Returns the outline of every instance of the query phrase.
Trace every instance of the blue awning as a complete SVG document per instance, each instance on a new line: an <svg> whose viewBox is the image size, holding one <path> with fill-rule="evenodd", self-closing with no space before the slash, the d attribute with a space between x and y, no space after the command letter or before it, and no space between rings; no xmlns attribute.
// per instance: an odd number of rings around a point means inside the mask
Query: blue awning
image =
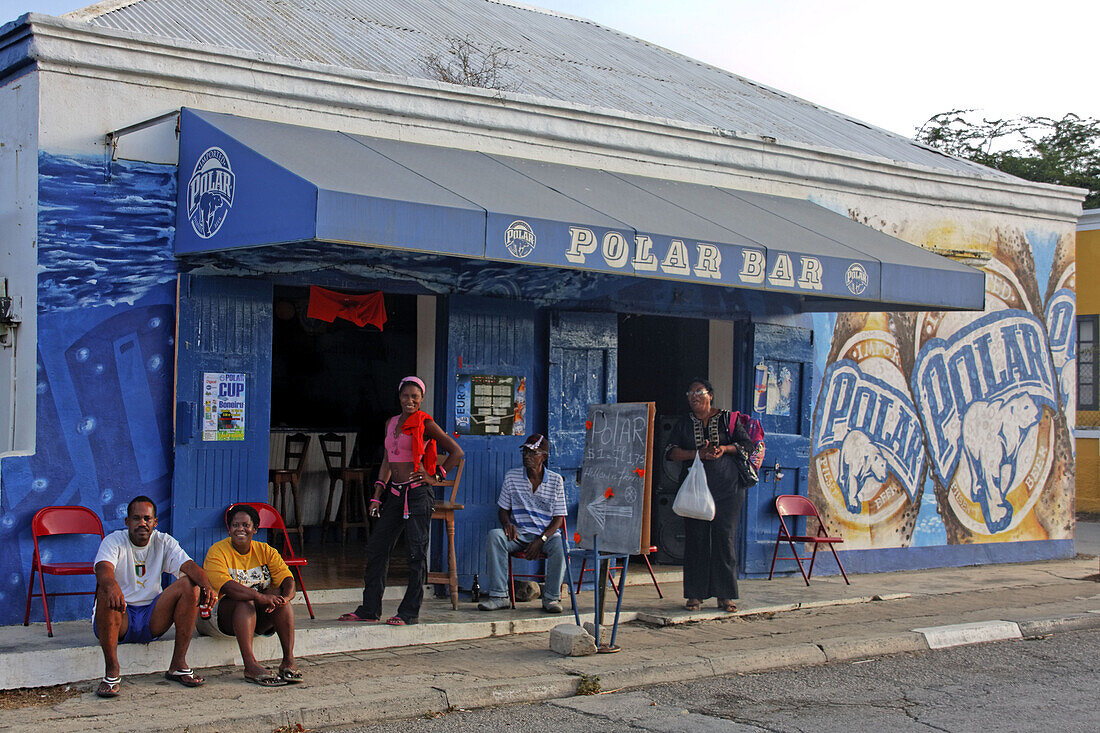
<svg viewBox="0 0 1100 733"><path fill-rule="evenodd" d="M350 134L186 109L181 114L176 254L183 255L306 241L331 242L526 265L556 267L800 295L809 299L893 309L983 309L984 273L869 228L809 201Z"/></svg>

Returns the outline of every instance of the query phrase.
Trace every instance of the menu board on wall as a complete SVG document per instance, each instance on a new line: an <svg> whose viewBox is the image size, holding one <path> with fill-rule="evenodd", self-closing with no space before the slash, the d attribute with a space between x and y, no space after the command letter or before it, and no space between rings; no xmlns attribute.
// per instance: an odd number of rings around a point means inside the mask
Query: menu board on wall
<svg viewBox="0 0 1100 733"><path fill-rule="evenodd" d="M455 394L455 420L456 432L461 435L525 435L526 381L524 377L511 375L484 375L467 374L458 376Z"/></svg>
<svg viewBox="0 0 1100 733"><path fill-rule="evenodd" d="M246 375L242 373L212 373L204 372L202 395L203 402L202 441L244 441L246 404Z"/></svg>

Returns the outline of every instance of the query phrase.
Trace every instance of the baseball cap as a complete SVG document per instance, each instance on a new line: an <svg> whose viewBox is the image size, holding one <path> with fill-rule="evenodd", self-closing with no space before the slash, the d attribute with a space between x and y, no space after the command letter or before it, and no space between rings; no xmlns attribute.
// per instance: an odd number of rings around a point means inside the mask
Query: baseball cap
<svg viewBox="0 0 1100 733"><path fill-rule="evenodd" d="M548 442L544 435L537 433L532 433L521 446L521 450L529 450L548 455Z"/></svg>

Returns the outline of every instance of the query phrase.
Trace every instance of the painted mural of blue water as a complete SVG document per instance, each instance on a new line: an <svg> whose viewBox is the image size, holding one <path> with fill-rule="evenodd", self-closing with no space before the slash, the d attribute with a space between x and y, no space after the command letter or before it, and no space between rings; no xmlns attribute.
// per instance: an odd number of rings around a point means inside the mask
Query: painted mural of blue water
<svg viewBox="0 0 1100 733"><path fill-rule="evenodd" d="M174 281L177 270L171 247L176 193L175 167L131 162L114 165L110 182L106 180L103 159L90 156L73 157L39 154L39 288L38 305L40 314L90 306L132 304L158 285Z"/></svg>
<svg viewBox="0 0 1100 733"><path fill-rule="evenodd" d="M172 251L175 185L174 167L119 161L110 180L105 179L102 158L41 155L39 162L39 290L36 451L33 455L4 458L0 482L0 624L21 623L33 547L29 529L32 516L42 506L74 504L94 509L109 532L120 527L126 504L136 494L146 494L165 507L171 485L171 407L176 263ZM71 560L92 557L97 543L92 537L44 539L43 559ZM51 616L58 621L88 616L91 598L78 596L51 599ZM91 578L48 578L50 592L91 589ZM30 619L37 622L43 616L37 598ZM170 518L160 514L166 528Z"/></svg>

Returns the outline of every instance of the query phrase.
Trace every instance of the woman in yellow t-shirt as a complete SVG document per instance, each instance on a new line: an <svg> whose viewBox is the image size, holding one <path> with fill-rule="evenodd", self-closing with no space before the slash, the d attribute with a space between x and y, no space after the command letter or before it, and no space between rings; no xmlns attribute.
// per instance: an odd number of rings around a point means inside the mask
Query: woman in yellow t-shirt
<svg viewBox="0 0 1100 733"><path fill-rule="evenodd" d="M204 568L213 587L218 590L218 600L211 606L210 618L198 620L199 632L212 636L236 637L242 655L245 680L266 687L275 687L302 681L302 674L297 668L293 654L294 634L294 617L290 602L295 594L295 584L291 572L277 551L268 544L252 540L259 526L259 516L254 507L239 503L228 510L229 537L211 546L205 559ZM281 643L283 656L277 675L259 664L253 652L253 638L256 633L267 635L277 634Z"/></svg>

